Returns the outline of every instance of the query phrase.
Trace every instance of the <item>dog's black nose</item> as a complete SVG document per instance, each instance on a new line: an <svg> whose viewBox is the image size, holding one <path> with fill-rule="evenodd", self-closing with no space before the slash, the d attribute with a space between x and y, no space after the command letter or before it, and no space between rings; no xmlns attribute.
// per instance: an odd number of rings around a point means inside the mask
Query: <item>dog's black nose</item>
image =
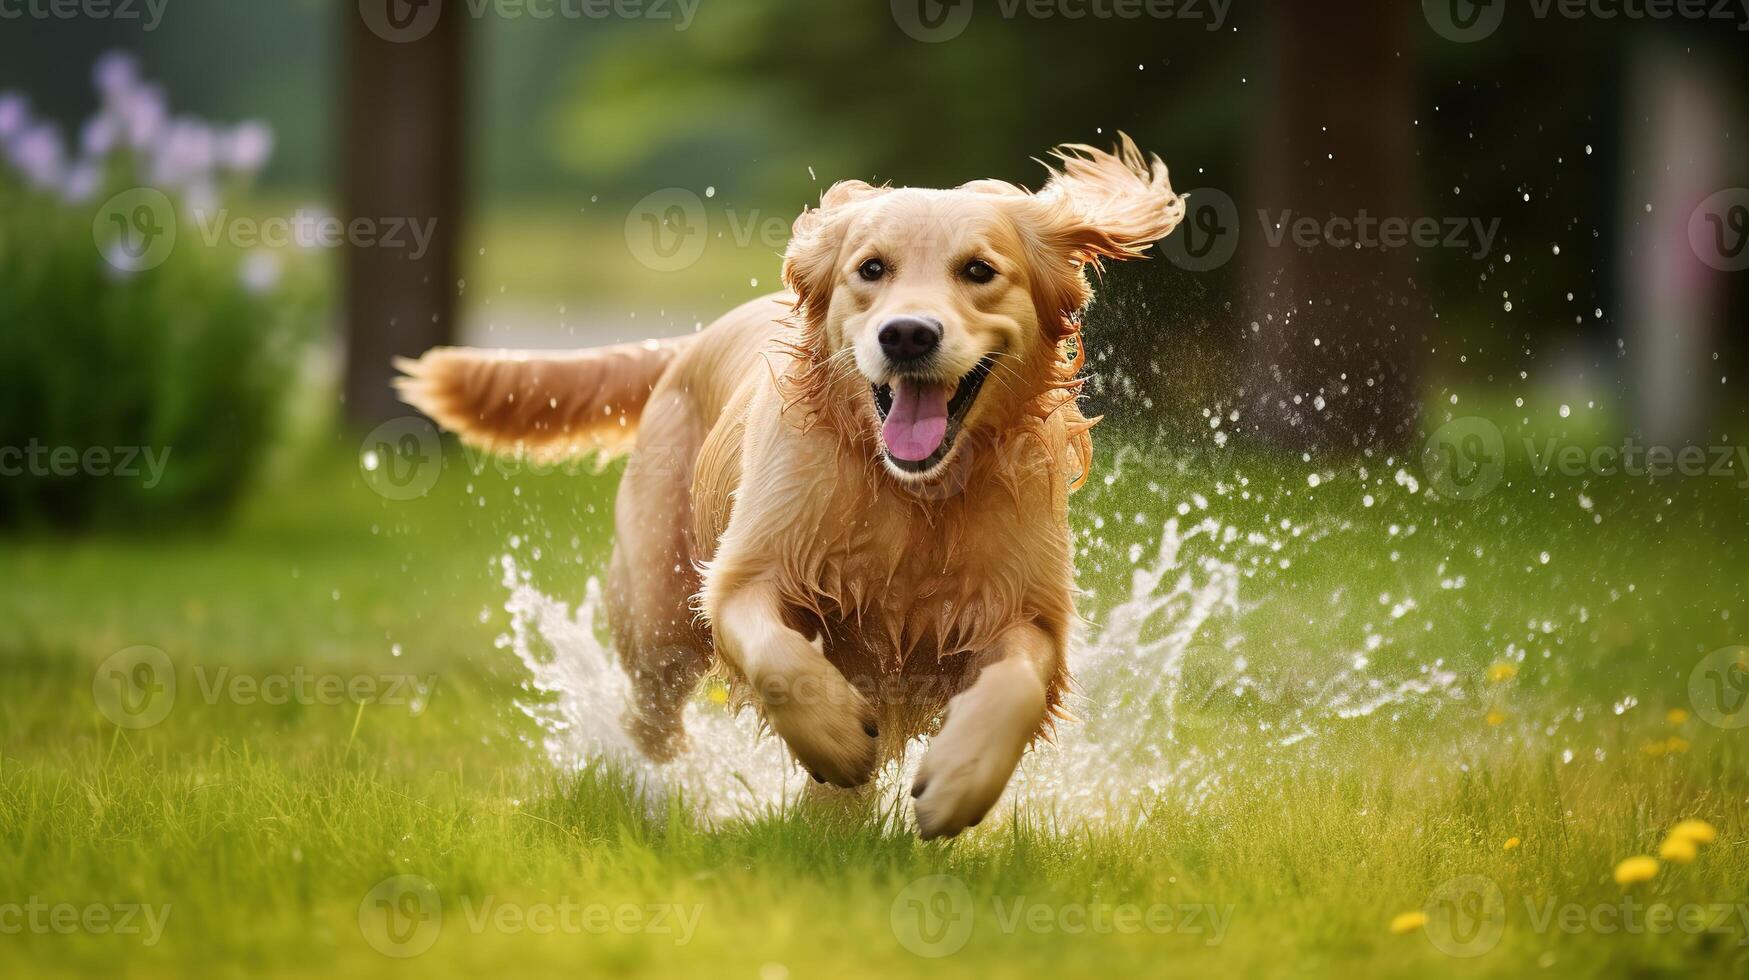
<svg viewBox="0 0 1749 980"><path fill-rule="evenodd" d="M887 358L895 363L905 363L922 359L936 350L943 335L943 329L939 321L929 317L906 315L892 317L882 324L877 335L881 347Z"/></svg>

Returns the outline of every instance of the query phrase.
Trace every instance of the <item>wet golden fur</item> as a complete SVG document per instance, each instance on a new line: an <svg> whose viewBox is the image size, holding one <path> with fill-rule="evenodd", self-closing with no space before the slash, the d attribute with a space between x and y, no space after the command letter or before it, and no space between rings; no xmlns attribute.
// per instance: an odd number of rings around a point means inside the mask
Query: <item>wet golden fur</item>
<svg viewBox="0 0 1749 980"><path fill-rule="evenodd" d="M405 397L467 440L498 450L547 455L635 448L621 488L609 596L617 645L639 694L625 721L649 755L666 759L682 745L680 712L704 671L713 666L786 742L817 779L855 786L917 734L936 734L915 790L924 836L956 833L992 806L1026 743L1048 731L1068 682L1064 654L1075 612L1067 495L1090 468L1092 423L1079 412L1080 312L1092 296L1087 274L1103 260L1136 258L1182 220L1183 206L1158 158L1144 157L1125 136L1115 153L1069 145L1039 193L991 180L941 192L838 183L797 220L782 271L790 292L747 303L693 338L556 356L440 350L403 366ZM948 325L938 359L948 388L983 358L994 364L946 457L924 478L884 465L880 424L871 393L872 331L889 314L925 309ZM971 285L952 272L969 254L987 258L1001 271L995 283ZM896 270L880 283L856 275L864 255L879 255Z"/></svg>

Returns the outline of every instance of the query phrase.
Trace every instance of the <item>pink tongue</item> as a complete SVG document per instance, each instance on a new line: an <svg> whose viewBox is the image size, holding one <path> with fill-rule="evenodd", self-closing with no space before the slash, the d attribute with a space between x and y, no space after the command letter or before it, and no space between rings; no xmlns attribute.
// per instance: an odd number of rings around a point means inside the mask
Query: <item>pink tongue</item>
<svg viewBox="0 0 1749 980"><path fill-rule="evenodd" d="M896 458L909 462L918 462L928 459L940 446L946 435L948 394L946 388L921 384L905 379L896 379L893 383L893 403L884 423L882 433L887 449Z"/></svg>

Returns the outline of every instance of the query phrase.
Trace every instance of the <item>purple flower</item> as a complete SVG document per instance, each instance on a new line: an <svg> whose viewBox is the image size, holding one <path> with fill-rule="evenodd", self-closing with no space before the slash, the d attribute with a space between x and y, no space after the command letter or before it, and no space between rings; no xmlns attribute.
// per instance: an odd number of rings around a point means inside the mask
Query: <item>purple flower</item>
<svg viewBox="0 0 1749 980"><path fill-rule="evenodd" d="M107 267L106 274L111 281L124 281L132 278L139 270L140 260L129 253L124 243L118 239L103 247L103 258Z"/></svg>
<svg viewBox="0 0 1749 980"><path fill-rule="evenodd" d="M8 140L29 123L28 102L22 95L14 92L0 92L0 141Z"/></svg>
<svg viewBox="0 0 1749 980"><path fill-rule="evenodd" d="M82 160L67 173L61 187L61 196L65 202L74 204L83 203L93 198L100 187L102 179L102 170L94 161Z"/></svg>
<svg viewBox="0 0 1749 980"><path fill-rule="evenodd" d="M10 156L14 164L35 187L51 188L61 182L65 159L65 152L59 130L51 124L39 124L25 129L9 146Z"/></svg>
<svg viewBox="0 0 1749 980"><path fill-rule="evenodd" d="M168 113L166 99L161 88L154 85L144 85L127 94L116 106L126 131L129 145L137 149L144 149L156 141L164 126Z"/></svg>
<svg viewBox="0 0 1749 980"><path fill-rule="evenodd" d="M207 180L215 161L215 137L213 131L203 123L186 117L179 117L171 123L156 147L152 162L151 178L154 183L167 184L191 184Z"/></svg>
<svg viewBox="0 0 1749 980"><path fill-rule="evenodd" d="M94 66L93 77L96 89L109 101L122 101L140 82L139 66L136 58L130 54L118 51L111 51L100 56Z"/></svg>
<svg viewBox="0 0 1749 980"><path fill-rule="evenodd" d="M182 209L185 216L195 221L202 221L204 216L214 211L218 203L218 195L213 185L202 177L195 180L187 185L183 193Z"/></svg>
<svg viewBox="0 0 1749 980"><path fill-rule="evenodd" d="M247 121L234 128L227 137L223 139L220 154L223 166L238 173L251 174L258 172L266 163L271 154L274 141L273 131L266 124L256 121Z"/></svg>
<svg viewBox="0 0 1749 980"><path fill-rule="evenodd" d="M88 119L81 131L81 147L84 154L95 157L106 157L116 145L120 135L121 123L116 119L108 115L98 115Z"/></svg>
<svg viewBox="0 0 1749 980"><path fill-rule="evenodd" d="M278 283L281 276L281 263L278 257L270 252L257 250L249 253L245 258L240 269L240 279L246 290L255 295L262 295L271 292Z"/></svg>

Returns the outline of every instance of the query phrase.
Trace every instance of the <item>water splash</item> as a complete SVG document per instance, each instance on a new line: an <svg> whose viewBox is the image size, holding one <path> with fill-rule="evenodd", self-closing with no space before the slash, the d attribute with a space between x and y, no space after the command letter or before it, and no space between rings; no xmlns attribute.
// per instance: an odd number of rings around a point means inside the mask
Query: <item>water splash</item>
<svg viewBox="0 0 1749 980"><path fill-rule="evenodd" d="M630 683L605 636L604 605L598 580L589 579L584 598L574 612L564 603L538 591L512 554L501 557L502 583L510 592L504 607L510 616L511 632L499 638L499 647L512 650L529 672L528 696L517 704L541 729L544 752L557 765L571 770L596 761L610 762L635 777L651 800L678 790L710 820L749 816L797 797L807 783L776 737L762 737L753 713L731 714L725 707L697 698L687 706L684 721L691 745L678 759L663 765L645 759L621 728L620 718L631 697Z"/></svg>
<svg viewBox="0 0 1749 980"><path fill-rule="evenodd" d="M1369 656L1384 640L1369 633L1340 667L1277 678L1252 666L1242 626L1256 606L1242 602L1241 583L1259 557L1280 564L1285 536L1243 531L1207 515L1188 523L1167 519L1150 561L1132 548L1129 591L1071 643L1071 665L1078 685L1069 703L1076 721L1058 725L1057 740L1028 754L998 813L1019 805L1064 823L1131 820L1152 801L1174 793L1195 804L1217 790L1236 766L1256 761L1247 748L1275 754L1314 741L1328 726L1454 689L1456 676L1434 664L1400 677L1380 676ZM691 747L671 763L657 764L643 758L619 727L631 690L604 635L601 587L592 579L576 610L538 590L512 553L500 559L511 627L498 644L513 651L531 674L521 708L541 727L544 753L561 768L608 760L632 774L652 800L678 790L707 822L751 816L796 800L808 783L776 737L762 735L751 711L736 715L705 698L694 699L685 712ZM876 778L877 793L884 805L897 802L927 744L921 739ZM1271 710L1240 721L1227 718L1213 740L1188 730L1187 716L1259 702ZM1187 683L1187 663L1194 658L1210 676Z"/></svg>

